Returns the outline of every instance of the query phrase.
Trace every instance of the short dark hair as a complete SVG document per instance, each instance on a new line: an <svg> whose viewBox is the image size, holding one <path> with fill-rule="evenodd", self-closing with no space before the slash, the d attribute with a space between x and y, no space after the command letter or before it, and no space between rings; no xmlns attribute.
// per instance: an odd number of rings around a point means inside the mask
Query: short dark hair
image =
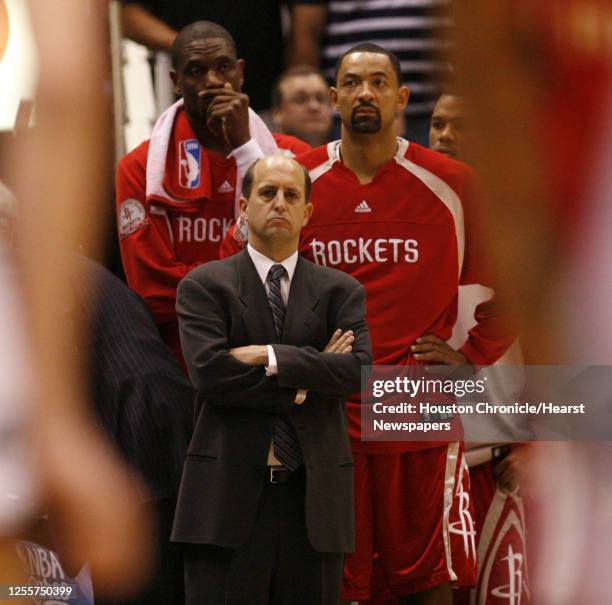
<svg viewBox="0 0 612 605"><path fill-rule="evenodd" d="M436 104L443 96L450 96L459 98L463 98L463 94L456 89L457 88L453 88L447 87L449 88L443 88L440 92L436 100Z"/></svg>
<svg viewBox="0 0 612 605"><path fill-rule="evenodd" d="M318 69L312 66L306 65L298 65L289 68L282 72L280 76L276 80L273 85L271 95L271 107L276 109L280 107L283 100L281 86L284 81L296 76L318 75L325 83L326 81L324 74Z"/></svg>
<svg viewBox="0 0 612 605"><path fill-rule="evenodd" d="M191 23L180 30L174 40L171 49L172 64L174 69L178 69L183 58L184 50L187 45L195 40L214 38L221 38L226 42L231 52L237 57L237 51L235 41L229 32L217 23L202 20Z"/></svg>
<svg viewBox="0 0 612 605"><path fill-rule="evenodd" d="M364 42L352 47L340 56L337 61L335 71L334 79L337 84L338 75L344 59L348 55L359 52L366 52L386 55L388 57L397 78L398 85L401 85L402 81L401 68L400 63L397 57L393 52L389 51L378 45L370 42Z"/></svg>
<svg viewBox="0 0 612 605"><path fill-rule="evenodd" d="M256 166L263 158L259 158L252 163L243 177L242 186L242 195L248 200L251 194L254 181L254 171ZM304 175L305 197L305 203L309 202L312 186L312 182L308 170L301 164L294 160L302 170Z"/></svg>

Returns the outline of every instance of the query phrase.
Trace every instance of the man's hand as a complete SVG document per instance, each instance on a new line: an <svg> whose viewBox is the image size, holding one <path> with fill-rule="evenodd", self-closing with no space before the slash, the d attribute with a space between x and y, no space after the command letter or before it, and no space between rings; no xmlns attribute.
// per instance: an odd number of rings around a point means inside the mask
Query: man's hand
<svg viewBox="0 0 612 605"><path fill-rule="evenodd" d="M445 365L454 366L466 365L470 363L465 356L451 347L444 341L436 336L430 334L417 339L414 345L411 346L411 351L416 359L420 361L427 361L440 363Z"/></svg>
<svg viewBox="0 0 612 605"><path fill-rule="evenodd" d="M341 329L337 329L333 334L330 340L322 352L338 353L343 354L350 353L352 350L352 345L355 339L352 329L343 333Z"/></svg>
<svg viewBox="0 0 612 605"><path fill-rule="evenodd" d="M249 345L230 349L229 353L239 361L248 365L256 366L261 365L268 365L268 354L266 345Z"/></svg>
<svg viewBox="0 0 612 605"><path fill-rule="evenodd" d="M523 481L526 473L526 469L525 448L518 447L514 447L508 455L494 464L493 469L493 473L500 487L507 492L512 492L516 490Z"/></svg>
<svg viewBox="0 0 612 605"><path fill-rule="evenodd" d="M207 113L207 127L213 133L220 133L220 126L225 139L232 149L242 146L249 141L251 137L249 127L249 99L247 95L234 90L228 82L223 87L209 88L200 93L200 98L212 97Z"/></svg>

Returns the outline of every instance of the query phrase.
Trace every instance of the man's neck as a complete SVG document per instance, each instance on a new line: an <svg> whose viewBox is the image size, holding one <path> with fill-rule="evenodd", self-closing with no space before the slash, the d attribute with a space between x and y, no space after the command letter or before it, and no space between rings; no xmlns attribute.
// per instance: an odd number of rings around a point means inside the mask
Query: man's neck
<svg viewBox="0 0 612 605"><path fill-rule="evenodd" d="M199 142L204 146L207 151L211 151L226 156L230 154L233 150L223 135L224 134L216 135L212 133L207 127L206 123L202 124L199 120L192 118L186 111L185 114L187 119Z"/></svg>
<svg viewBox="0 0 612 605"><path fill-rule="evenodd" d="M397 139L392 129L385 133L367 134L361 134L355 133L343 127L342 130L340 151L342 163L349 169L354 172L361 184L370 183L381 166L391 160L397 151Z"/></svg>
<svg viewBox="0 0 612 605"><path fill-rule="evenodd" d="M276 242L263 242L250 236L249 240L249 244L258 252L269 259L277 263L281 263L297 251L298 247L298 241Z"/></svg>

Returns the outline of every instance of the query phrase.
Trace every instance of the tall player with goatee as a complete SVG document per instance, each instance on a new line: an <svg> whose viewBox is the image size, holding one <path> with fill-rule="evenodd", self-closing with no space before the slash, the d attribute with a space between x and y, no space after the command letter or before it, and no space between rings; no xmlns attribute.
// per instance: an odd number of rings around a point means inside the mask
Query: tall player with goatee
<svg viewBox="0 0 612 605"><path fill-rule="evenodd" d="M409 89L401 85L398 58L377 45L366 43L352 48L339 59L335 84L329 95L342 120L341 139L297 157L309 169L313 184L313 217L302 233L301 251L316 262L342 270L356 277L367 289L367 316L371 331L375 364L404 365L440 363L484 365L495 361L513 339L500 329L500 319L489 302L476 310L477 325L458 352L446 344L456 320L459 283L486 283L481 267L484 256L473 233L473 174L467 166L394 135L394 116L408 104ZM473 519L467 470L461 442L364 442L360 440L360 396L355 394L347 403L355 466L355 491L357 550L346 559L341 598L350 601L370 600L374 552L383 570L390 595L403 604L451 604L451 585L473 585L476 565Z"/></svg>

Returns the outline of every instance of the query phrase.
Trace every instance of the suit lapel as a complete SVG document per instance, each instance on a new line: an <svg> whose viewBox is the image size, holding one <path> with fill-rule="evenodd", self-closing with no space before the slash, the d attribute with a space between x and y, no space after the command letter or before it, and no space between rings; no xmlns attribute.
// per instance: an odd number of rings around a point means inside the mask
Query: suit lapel
<svg viewBox="0 0 612 605"><path fill-rule="evenodd" d="M243 318L246 331L252 344L266 344L278 341L275 334L272 316L264 286L259 276L252 260L245 248L240 254L238 262L239 297L245 306Z"/></svg>
<svg viewBox="0 0 612 605"><path fill-rule="evenodd" d="M319 300L319 296L316 290L315 280L311 274L311 267L309 263L299 256L296 269L292 280L281 342L300 346L303 341L309 341L308 337L320 325L320 320L313 310Z"/></svg>

